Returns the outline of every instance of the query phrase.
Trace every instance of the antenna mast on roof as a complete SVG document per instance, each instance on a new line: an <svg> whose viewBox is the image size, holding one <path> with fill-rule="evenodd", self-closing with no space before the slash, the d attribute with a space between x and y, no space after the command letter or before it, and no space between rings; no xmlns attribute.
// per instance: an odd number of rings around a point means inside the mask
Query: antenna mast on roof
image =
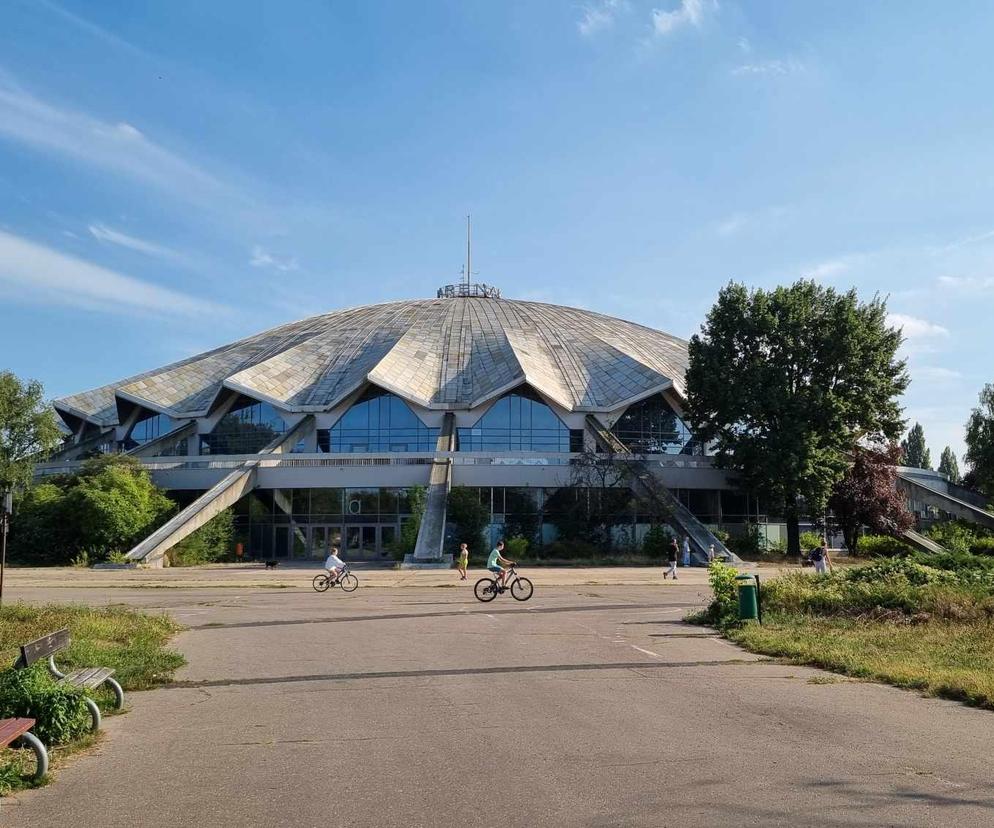
<svg viewBox="0 0 994 828"><path fill-rule="evenodd" d="M472 270L471 238L471 215L466 215L467 227L467 244L466 263L464 267L464 282L468 293L468 291L473 273Z"/></svg>
<svg viewBox="0 0 994 828"><path fill-rule="evenodd" d="M466 219L467 234L466 249L466 261L462 268L462 280L456 285L446 285L438 289L437 298L452 298L463 297L500 299L500 290L490 285L473 283L471 277L478 274L472 270L472 253L471 216L467 214Z"/></svg>

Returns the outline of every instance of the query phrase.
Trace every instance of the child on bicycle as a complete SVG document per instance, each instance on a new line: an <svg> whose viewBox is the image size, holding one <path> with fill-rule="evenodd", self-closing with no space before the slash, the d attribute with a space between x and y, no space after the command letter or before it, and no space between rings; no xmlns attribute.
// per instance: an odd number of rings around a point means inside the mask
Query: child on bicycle
<svg viewBox="0 0 994 828"><path fill-rule="evenodd" d="M496 546L491 552L488 559L487 566L488 570L497 575L498 586L502 589L504 588L508 568L516 565L514 562L504 558L501 554L504 548L504 541L499 541Z"/></svg>
<svg viewBox="0 0 994 828"><path fill-rule="evenodd" d="M330 553L326 559L324 567L328 572L331 584L336 583L338 578L345 566L344 562L338 557L338 547L332 547Z"/></svg>

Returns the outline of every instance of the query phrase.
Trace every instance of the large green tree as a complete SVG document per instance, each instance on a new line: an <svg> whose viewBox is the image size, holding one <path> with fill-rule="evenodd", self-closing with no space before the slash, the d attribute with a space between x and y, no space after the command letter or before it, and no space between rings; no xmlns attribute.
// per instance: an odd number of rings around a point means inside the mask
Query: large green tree
<svg viewBox="0 0 994 828"><path fill-rule="evenodd" d="M713 446L718 464L737 473L745 487L762 496L772 509L780 509L788 526L788 551L800 554L798 521L803 511L820 516L832 489L850 467L849 454L860 437L882 442L898 438L904 425L897 399L909 383L905 362L896 357L902 339L900 331L887 325L885 301L860 302L854 289L843 294L806 279L788 287L752 291L734 282L722 289L700 332L689 342L690 365L686 376L689 416L700 439Z"/></svg>
<svg viewBox="0 0 994 828"><path fill-rule="evenodd" d="M952 483L959 483L961 479L957 460L956 456L951 447L946 446L941 454L940 461L938 468L939 472L946 475Z"/></svg>
<svg viewBox="0 0 994 828"><path fill-rule="evenodd" d="M35 460L56 447L62 438L53 411L45 402L42 385L35 381L22 381L10 371L1 371L0 376L0 494L27 486L31 480Z"/></svg>
<svg viewBox="0 0 994 828"><path fill-rule="evenodd" d="M904 466L925 469L931 469L931 461L930 452L925 441L924 430L920 423L916 422L914 426L910 429L906 438L901 443L902 454L901 461Z"/></svg>
<svg viewBox="0 0 994 828"><path fill-rule="evenodd" d="M456 526L457 542L466 542L473 555L486 553L489 543L484 534L491 521L490 509L480 500L480 490L472 487L453 487L449 492L447 504L447 519Z"/></svg>
<svg viewBox="0 0 994 828"><path fill-rule="evenodd" d="M965 440L967 448L964 458L971 467L971 476L975 485L988 495L994 496L994 384L986 384L980 393L978 406L973 409L966 426Z"/></svg>

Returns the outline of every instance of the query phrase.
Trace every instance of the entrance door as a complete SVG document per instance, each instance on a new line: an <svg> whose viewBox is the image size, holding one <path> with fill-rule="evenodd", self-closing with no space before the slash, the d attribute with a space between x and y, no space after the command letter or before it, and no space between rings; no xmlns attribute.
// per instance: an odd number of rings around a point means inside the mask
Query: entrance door
<svg viewBox="0 0 994 828"><path fill-rule="evenodd" d="M345 550L351 560L379 560L382 556L385 539L381 537L381 528L377 525L350 525L345 528ZM386 538L392 537L388 532Z"/></svg>
<svg viewBox="0 0 994 828"><path fill-rule="evenodd" d="M324 560L333 546L341 550L342 539L341 534L341 527L336 525L311 525L308 529L307 558L311 560Z"/></svg>

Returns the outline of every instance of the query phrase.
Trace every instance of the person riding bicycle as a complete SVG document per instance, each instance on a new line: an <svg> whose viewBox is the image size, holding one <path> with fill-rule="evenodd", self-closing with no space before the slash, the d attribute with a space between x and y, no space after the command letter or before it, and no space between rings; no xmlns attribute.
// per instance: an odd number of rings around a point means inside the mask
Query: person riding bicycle
<svg viewBox="0 0 994 828"><path fill-rule="evenodd" d="M487 566L488 570L495 574L499 588L504 588L508 568L516 565L514 562L504 558L501 554L504 548L504 541L499 541L496 546L491 552L488 559Z"/></svg>
<svg viewBox="0 0 994 828"><path fill-rule="evenodd" d="M346 564L338 557L338 548L333 546L325 562L324 567L329 573L329 578L332 584L336 583L338 578Z"/></svg>

